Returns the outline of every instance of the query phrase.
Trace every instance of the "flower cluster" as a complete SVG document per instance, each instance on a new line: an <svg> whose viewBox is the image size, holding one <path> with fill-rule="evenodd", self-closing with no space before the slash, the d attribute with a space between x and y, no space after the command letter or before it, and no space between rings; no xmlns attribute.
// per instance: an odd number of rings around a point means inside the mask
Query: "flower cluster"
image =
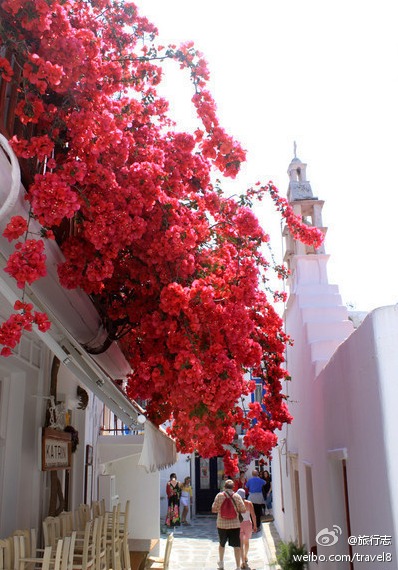
<svg viewBox="0 0 398 570"><path fill-rule="evenodd" d="M22 236L28 229L28 223L26 219L21 216L13 216L9 222L3 232L3 236L7 238L10 242Z"/></svg>
<svg viewBox="0 0 398 570"><path fill-rule="evenodd" d="M3 356L10 356L12 353L12 349L15 348L20 341L23 331L32 331L32 324L36 324L40 331L45 332L51 327L47 317L44 313L37 312L33 312L33 305L25 303L21 301L15 301L14 309L18 313L13 313L5 322L0 325L0 343L3 347L0 353Z"/></svg>
<svg viewBox="0 0 398 570"><path fill-rule="evenodd" d="M53 88L60 84L63 73L62 67L56 64L55 65L48 61L43 60L39 55L34 53L32 54L28 54L28 59L23 68L23 75L30 83L36 87L39 93L44 94L50 85Z"/></svg>
<svg viewBox="0 0 398 570"><path fill-rule="evenodd" d="M19 96L15 112L24 127L10 141L18 157L28 160L35 175L26 192L32 216L42 226L41 237L50 239L64 220L73 220L73 233L59 240L65 260L57 267L62 287L80 288L93 298L112 339L118 339L132 369L126 390L129 397L148 400L147 414L156 425L171 419L169 432L183 453L197 451L207 457L224 454L227 470L232 476L239 462L258 454L268 455L275 442L275 430L291 420L281 388L285 374L283 353L289 340L283 332L283 323L260 284L271 264L264 258L263 245L270 240L251 210L252 202L269 190L295 236L318 247L320 232L302 225L272 185L250 190L238 199L225 197L219 185L211 183L215 171L235 179L246 154L239 143L220 126L214 100L207 88L209 76L205 60L192 43L164 48L155 46L156 28L137 12L136 5L118 0L4 0L0 7L2 41L12 51L23 73L17 78L4 58L0 59L0 74L5 81L15 81ZM195 92L192 101L199 123L193 133L177 132L168 114L168 103L156 92L163 73L158 63L170 58L189 71ZM21 289L47 273L43 240L29 239L27 222L17 217L11 220L3 234L8 240L19 240L5 267ZM16 346L23 332L35 323L43 332L50 325L45 316L21 305L0 328L0 343L6 356ZM246 372L251 368L259 372L266 388L265 407L253 406L246 418L238 402L254 388ZM237 424L245 428L247 451L234 446Z"/></svg>
<svg viewBox="0 0 398 570"><path fill-rule="evenodd" d="M293 237L299 241L307 245L312 245L316 250L322 245L325 236L319 228L314 226L309 226L303 222L294 212L287 199L280 196L277 189L271 181L265 188L269 193L278 209L286 220L287 225Z"/></svg>
<svg viewBox="0 0 398 570"><path fill-rule="evenodd" d="M54 147L54 141L51 140L47 134L39 137L32 136L29 140L24 139L20 139L16 136L13 136L9 141L10 144L17 156L28 159L36 157L41 162L50 157Z"/></svg>
<svg viewBox="0 0 398 570"><path fill-rule="evenodd" d="M32 94L27 94L26 98L20 101L17 106L15 112L22 124L36 123L35 124L39 123L40 118L43 113L45 109L44 105L41 99L36 96Z"/></svg>
<svg viewBox="0 0 398 570"><path fill-rule="evenodd" d="M234 478L238 473L239 472L239 468L236 453L234 457L230 450L226 450L226 451L223 458L224 464L224 471L226 475L230 478Z"/></svg>
<svg viewBox="0 0 398 570"><path fill-rule="evenodd" d="M41 240L30 239L23 242L18 242L15 247L16 251L9 257L4 271L10 274L16 281L19 288L23 289L26 283L31 284L40 277L44 277L47 273L46 266L46 257L44 251L44 242Z"/></svg>
<svg viewBox="0 0 398 570"><path fill-rule="evenodd" d="M40 174L36 174L34 181L30 188L28 198L32 206L33 212L43 226L50 227L60 224L63 219L73 217L76 211L80 209L80 203L78 195L71 188L69 184L64 181L62 177L56 173L49 172L44 175Z"/></svg>

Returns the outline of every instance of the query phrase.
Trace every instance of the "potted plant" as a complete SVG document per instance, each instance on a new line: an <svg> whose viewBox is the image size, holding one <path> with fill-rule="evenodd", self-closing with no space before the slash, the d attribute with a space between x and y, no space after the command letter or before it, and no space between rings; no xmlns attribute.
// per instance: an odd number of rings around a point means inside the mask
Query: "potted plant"
<svg viewBox="0 0 398 570"><path fill-rule="evenodd" d="M276 553L276 558L277 562L281 568L281 570L303 570L308 567L308 559L303 559L309 555L305 545L300 545L293 541L285 542L281 541L278 545Z"/></svg>

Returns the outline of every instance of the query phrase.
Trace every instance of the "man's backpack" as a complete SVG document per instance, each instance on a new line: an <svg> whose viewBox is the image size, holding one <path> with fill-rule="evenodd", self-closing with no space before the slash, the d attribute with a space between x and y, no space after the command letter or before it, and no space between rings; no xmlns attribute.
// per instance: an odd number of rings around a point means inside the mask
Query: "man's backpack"
<svg viewBox="0 0 398 570"><path fill-rule="evenodd" d="M224 492L225 493L223 493L225 497L221 506L220 511L220 516L225 519L233 519L237 518L237 509L235 509L233 501L230 496L230 495Z"/></svg>

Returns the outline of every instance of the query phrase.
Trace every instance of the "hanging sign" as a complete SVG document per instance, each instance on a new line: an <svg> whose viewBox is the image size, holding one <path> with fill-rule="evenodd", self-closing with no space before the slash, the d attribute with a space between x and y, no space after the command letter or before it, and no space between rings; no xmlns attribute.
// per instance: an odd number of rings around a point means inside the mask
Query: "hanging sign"
<svg viewBox="0 0 398 570"><path fill-rule="evenodd" d="M42 434L42 470L45 471L71 468L71 434L48 428L44 428Z"/></svg>

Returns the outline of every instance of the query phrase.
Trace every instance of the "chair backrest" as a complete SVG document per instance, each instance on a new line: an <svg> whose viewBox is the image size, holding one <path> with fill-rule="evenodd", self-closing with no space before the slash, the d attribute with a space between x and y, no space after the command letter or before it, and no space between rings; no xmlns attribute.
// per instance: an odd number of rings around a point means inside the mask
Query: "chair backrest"
<svg viewBox="0 0 398 570"><path fill-rule="evenodd" d="M46 546L48 547L45 547L42 559L40 561L41 570L50 570L51 558L52 553L52 549L50 546ZM58 570L60 569L56 567L56 565L54 570Z"/></svg>
<svg viewBox="0 0 398 570"><path fill-rule="evenodd" d="M81 561L82 567L84 569L88 568L95 565L96 540L97 536L98 528L98 518L93 521L88 521L85 527L83 545ZM76 567L75 563L73 567Z"/></svg>
<svg viewBox="0 0 398 570"><path fill-rule="evenodd" d="M25 552L26 557L35 557L37 549L37 538L36 529L32 528L32 529L17 530L13 532L13 536L21 536L24 538Z"/></svg>
<svg viewBox="0 0 398 570"><path fill-rule="evenodd" d="M174 537L173 533L169 533L166 543L165 550L163 570L168 570L169 566L171 551L172 546Z"/></svg>
<svg viewBox="0 0 398 570"><path fill-rule="evenodd" d="M92 509L92 514L93 518L94 518L101 515L100 508L100 502L98 501L92 501L91 507Z"/></svg>
<svg viewBox="0 0 398 570"><path fill-rule="evenodd" d="M8 540L10 545L11 551L10 549L11 557L11 565L10 567L15 570L18 570L19 561L20 553L20 545L21 537L15 536L11 536L6 540Z"/></svg>
<svg viewBox="0 0 398 570"><path fill-rule="evenodd" d="M0 539L0 570L3 570L8 567L5 564L5 557L6 543L5 541Z"/></svg>
<svg viewBox="0 0 398 570"><path fill-rule="evenodd" d="M128 537L129 529L129 516L130 504L130 500L126 500L125 508L123 512L120 512L120 533Z"/></svg>
<svg viewBox="0 0 398 570"><path fill-rule="evenodd" d="M59 516L60 522L61 536L63 537L70 536L73 531L75 530L74 513L71 511L62 511Z"/></svg>
<svg viewBox="0 0 398 570"><path fill-rule="evenodd" d="M110 515L106 512L101 516L102 520L102 524L100 528L101 538L103 545L106 549L106 542L108 534L109 523L108 519Z"/></svg>
<svg viewBox="0 0 398 570"><path fill-rule="evenodd" d="M70 536L65 537L63 540L63 544L60 570L72 570L73 568L74 557L76 537L76 531L73 531Z"/></svg>
<svg viewBox="0 0 398 570"><path fill-rule="evenodd" d="M50 546L55 549L58 541L61 537L62 539L61 532L61 523L59 517L53 517L49 516L44 519L43 524L43 529L44 545L45 547Z"/></svg>
<svg viewBox="0 0 398 570"><path fill-rule="evenodd" d="M26 556L29 545L27 544L26 537L22 534L12 536L13 544L13 564L8 570L14 569L15 570L25 570L25 568L33 566L38 569L39 567L43 570L49 570L51 561L52 550L52 546L46 546L42 558L34 558ZM57 555L59 559L62 547L62 540L60 540L60 544L57 548ZM56 559L54 570L60 570L59 566Z"/></svg>
<svg viewBox="0 0 398 570"><path fill-rule="evenodd" d="M99 516L95 518L98 522L98 526L96 536L95 558L96 564L96 570L106 570L106 553L106 529L104 533L105 524L107 524L107 514L106 517Z"/></svg>
<svg viewBox="0 0 398 570"><path fill-rule="evenodd" d="M57 546L55 552L55 556L53 562L54 566L54 570L60 570L61 568L62 554L63 556L64 540L60 538L57 542Z"/></svg>
<svg viewBox="0 0 398 570"><path fill-rule="evenodd" d="M79 506L79 510L81 514L81 518L83 523L83 528L86 523L91 520L91 508L89 505L85 504L80 504Z"/></svg>
<svg viewBox="0 0 398 570"><path fill-rule="evenodd" d="M11 538L8 538L0 540L0 570L11 570L12 566L12 557L13 559Z"/></svg>
<svg viewBox="0 0 398 570"><path fill-rule="evenodd" d="M120 502L114 506L111 513L108 513L108 539L115 540L119 540L120 532Z"/></svg>

